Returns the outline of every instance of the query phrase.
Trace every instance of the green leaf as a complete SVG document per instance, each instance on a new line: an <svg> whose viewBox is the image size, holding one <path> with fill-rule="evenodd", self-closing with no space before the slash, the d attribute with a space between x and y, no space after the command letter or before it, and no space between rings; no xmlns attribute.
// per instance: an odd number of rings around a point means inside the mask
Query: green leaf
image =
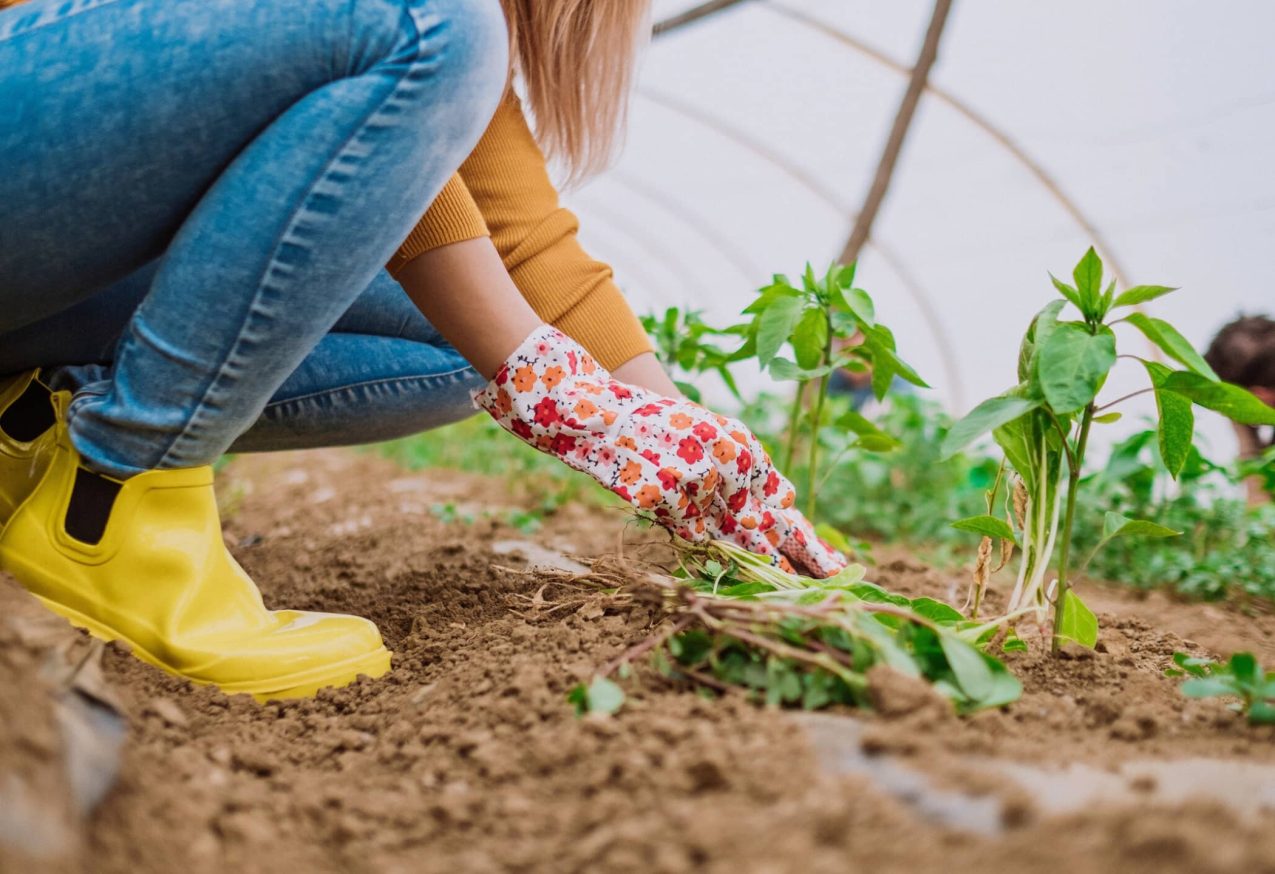
<svg viewBox="0 0 1275 874"><path fill-rule="evenodd" d="M792 666L783 660L775 657L769 657L766 663L766 700L768 705L777 706L786 702L794 702L800 699L802 692L801 679Z"/></svg>
<svg viewBox="0 0 1275 874"><path fill-rule="evenodd" d="M1174 652L1173 657L1174 663L1182 670L1177 673L1185 673L1197 677L1205 677L1209 670L1217 665L1209 658L1194 657L1182 652Z"/></svg>
<svg viewBox="0 0 1275 874"><path fill-rule="evenodd" d="M837 282L843 288L850 288L853 286L857 267L857 262L841 266L837 274Z"/></svg>
<svg viewBox="0 0 1275 874"><path fill-rule="evenodd" d="M1059 315L1067 302L1063 300L1052 300L1035 315L1029 326L1020 345L1018 367L1018 375L1020 382L1028 382L1035 368L1035 352L1047 337L1057 323Z"/></svg>
<svg viewBox="0 0 1275 874"><path fill-rule="evenodd" d="M1275 705L1267 701L1258 700L1251 703L1248 715L1249 722L1256 725L1260 724L1263 725L1275 724Z"/></svg>
<svg viewBox="0 0 1275 874"><path fill-rule="evenodd" d="M1106 541L1117 537L1136 536L1160 538L1179 536L1183 532L1145 520L1132 519L1112 511L1107 511L1104 518L1103 533L1102 539Z"/></svg>
<svg viewBox="0 0 1275 874"><path fill-rule="evenodd" d="M927 597L920 597L912 600L910 608L913 612L938 624L949 625L968 621L958 610L943 602Z"/></svg>
<svg viewBox="0 0 1275 874"><path fill-rule="evenodd" d="M988 698L996 687L992 672L982 654L970 644L949 633L941 633L939 638L943 653L960 688L972 699L977 702Z"/></svg>
<svg viewBox="0 0 1275 874"><path fill-rule="evenodd" d="M1042 413L1033 412L993 429L992 436L1003 452L1007 461L1019 475L1028 491L1034 494L1039 476L1046 476L1046 471L1039 468L1038 462L1039 444L1039 431L1036 420L1044 417Z"/></svg>
<svg viewBox="0 0 1275 874"><path fill-rule="evenodd" d="M759 289L759 296L742 311L747 315L756 315L762 313L778 299L788 297L800 299L803 295L800 291L792 286L787 277L781 274L775 274L771 285Z"/></svg>
<svg viewBox="0 0 1275 874"><path fill-rule="evenodd" d="M1185 338L1170 324L1166 321L1134 312L1124 319L1134 326L1148 339L1167 355L1192 371L1213 381L1218 381L1217 375L1206 361Z"/></svg>
<svg viewBox="0 0 1275 874"><path fill-rule="evenodd" d="M804 303L800 298L786 296L775 299L758 317L758 324L756 346L756 355L762 367L766 367L788 340L798 322L802 317Z"/></svg>
<svg viewBox="0 0 1275 874"><path fill-rule="evenodd" d="M816 277L811 263L807 262L803 275L803 286L804 290L811 294L817 294L819 287L818 281Z"/></svg>
<svg viewBox="0 0 1275 874"><path fill-rule="evenodd" d="M991 692L976 704L980 708L993 708L1007 705L1019 699L1022 693L1022 684L1014 674L1009 671L1007 667L991 656L982 655L993 676L993 686Z"/></svg>
<svg viewBox="0 0 1275 874"><path fill-rule="evenodd" d="M1040 400L1002 395L985 400L952 426L945 437L941 448L943 461L966 447L981 435L1016 419L1040 406Z"/></svg>
<svg viewBox="0 0 1275 874"><path fill-rule="evenodd" d="M1109 424L1117 422L1122 418L1122 414L1118 411L1114 411L1109 413L1104 414L1093 417L1092 421L1097 424Z"/></svg>
<svg viewBox="0 0 1275 874"><path fill-rule="evenodd" d="M1018 544L1013 529L1003 520L990 515L978 515L959 520L951 523L951 527L958 530L967 531Z"/></svg>
<svg viewBox="0 0 1275 874"><path fill-rule="evenodd" d="M802 368L796 363L781 357L774 357L766 369L772 378L783 381L807 381L819 378L837 369L836 362L811 369Z"/></svg>
<svg viewBox="0 0 1275 874"><path fill-rule="evenodd" d="M1075 593L1070 587L1063 595L1063 606L1059 626L1055 631L1056 636L1066 641L1070 641L1091 649L1096 645L1098 633L1098 623L1096 617L1092 612Z"/></svg>
<svg viewBox="0 0 1275 874"><path fill-rule="evenodd" d="M771 584L760 582L744 582L718 588L718 594L728 597L744 599L755 599L754 596L760 593L774 591L775 587Z"/></svg>
<svg viewBox="0 0 1275 874"><path fill-rule="evenodd" d="M844 299L848 308L863 325L870 328L876 326L876 320L874 303L865 290L857 288L851 288L844 292Z"/></svg>
<svg viewBox="0 0 1275 874"><path fill-rule="evenodd" d="M1098 301L1100 297L1103 268L1102 262L1092 245L1074 268L1073 277L1076 283L1076 288L1081 300L1086 305L1082 310L1087 317L1096 314Z"/></svg>
<svg viewBox="0 0 1275 874"><path fill-rule="evenodd" d="M1152 285L1143 285L1128 288L1116 297L1113 303L1113 307L1137 305L1149 301L1178 290L1178 288Z"/></svg>
<svg viewBox="0 0 1275 874"><path fill-rule="evenodd" d="M881 430L872 422L855 410L847 410L834 423L835 427L856 434L861 438L858 444L872 451L888 451L901 445L897 439Z"/></svg>
<svg viewBox="0 0 1275 874"><path fill-rule="evenodd" d="M1084 309L1081 299L1076 289L1069 285L1060 281L1050 273L1050 278L1056 289L1079 310L1083 313Z"/></svg>
<svg viewBox="0 0 1275 874"><path fill-rule="evenodd" d="M1240 682L1250 685L1258 682L1260 669L1254 655L1249 652L1236 652L1230 658L1228 664L1229 671Z"/></svg>
<svg viewBox="0 0 1275 874"><path fill-rule="evenodd" d="M1101 296L1098 314L1100 318L1105 316L1112 307L1114 294L1116 286L1115 280L1113 279Z"/></svg>
<svg viewBox="0 0 1275 874"><path fill-rule="evenodd" d="M1038 368L1041 387L1046 400L1055 413L1071 413L1084 407L1094 399L1116 359L1115 335L1103 325L1094 334L1084 325L1075 321L1057 324L1039 351Z"/></svg>
<svg viewBox="0 0 1275 874"><path fill-rule="evenodd" d="M1180 687L1181 692L1188 697L1195 698L1203 698L1223 696L1238 696L1238 692L1231 678L1222 676L1207 676L1205 677L1195 677L1185 680Z"/></svg>
<svg viewBox="0 0 1275 874"><path fill-rule="evenodd" d="M702 396L697 387L690 383L682 381L675 380L674 384L682 394L692 401L698 403L702 403Z"/></svg>
<svg viewBox="0 0 1275 874"><path fill-rule="evenodd" d="M842 531L831 525L825 522L821 522L816 525L816 534L824 540L835 549L844 553L850 553L854 551L852 546Z"/></svg>
<svg viewBox="0 0 1275 874"><path fill-rule="evenodd" d="M1194 416L1191 401L1182 395L1164 388L1164 382L1174 372L1167 367L1156 362L1146 361L1144 364L1153 385L1158 414L1157 435L1161 457L1171 476L1176 479L1191 452L1194 428Z"/></svg>
<svg viewBox="0 0 1275 874"><path fill-rule="evenodd" d="M671 637L668 646L670 652L682 665L693 666L698 664L708 657L713 648L713 639L708 633L700 629L693 629Z"/></svg>
<svg viewBox="0 0 1275 874"><path fill-rule="evenodd" d="M1011 629L1002 645L1002 651L1007 653L1012 652L1027 651L1027 644Z"/></svg>
<svg viewBox="0 0 1275 874"><path fill-rule="evenodd" d="M817 307L812 307L805 310L798 321L792 333L792 345L798 365L806 369L817 368L822 362L828 339L828 321L823 311Z"/></svg>
<svg viewBox="0 0 1275 874"><path fill-rule="evenodd" d="M625 699L624 693L620 687L610 680L602 677L597 677L589 685L587 691L587 705L589 713L597 713L612 714L619 710Z"/></svg>
<svg viewBox="0 0 1275 874"><path fill-rule="evenodd" d="M917 374L915 370L897 355L894 334L885 325L877 325L873 327L863 326L864 342L863 347L871 354L874 371L874 390L877 385L877 369L881 370L883 374L888 372L891 376L896 373L911 384L923 388L929 388L928 384ZM883 396L885 392L877 392L878 399ZM884 384L889 385L889 376Z"/></svg>
<svg viewBox="0 0 1275 874"><path fill-rule="evenodd" d="M1197 405L1216 411L1239 423L1253 425L1275 425L1275 408L1267 405L1243 388L1224 382L1216 382L1193 373L1179 371L1168 374L1163 383L1165 389L1184 396Z"/></svg>

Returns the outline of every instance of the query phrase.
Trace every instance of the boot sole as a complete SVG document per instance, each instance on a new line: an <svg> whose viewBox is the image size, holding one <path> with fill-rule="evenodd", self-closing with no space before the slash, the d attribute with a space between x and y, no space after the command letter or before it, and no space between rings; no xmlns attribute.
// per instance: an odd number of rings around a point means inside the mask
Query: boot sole
<svg viewBox="0 0 1275 874"><path fill-rule="evenodd" d="M323 688L339 688L350 684L361 675L376 679L388 672L391 666L391 652L384 646L372 652L314 670L266 680L223 684L191 676L162 662L127 637L69 607L39 595L32 593L45 607L96 638L106 642L118 642L127 645L136 658L160 670L198 685L213 685L227 695L248 694L260 703L275 700L311 697Z"/></svg>

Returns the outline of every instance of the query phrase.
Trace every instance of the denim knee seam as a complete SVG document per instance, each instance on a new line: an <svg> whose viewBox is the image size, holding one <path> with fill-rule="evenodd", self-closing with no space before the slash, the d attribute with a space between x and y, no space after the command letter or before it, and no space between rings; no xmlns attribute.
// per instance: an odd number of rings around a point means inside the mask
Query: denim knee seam
<svg viewBox="0 0 1275 874"><path fill-rule="evenodd" d="M470 365L453 370L439 373L387 377L379 379L373 379L308 393L269 402L262 413L283 410L287 405L350 390L367 389L400 385L412 385L421 384L434 387L447 383L464 382L463 375L473 374L476 386L486 382Z"/></svg>
<svg viewBox="0 0 1275 874"><path fill-rule="evenodd" d="M280 258L283 248L296 239L298 221L302 216L312 212L308 207L336 174L343 158L350 155L352 146L385 110L402 99L405 82L412 80L412 75L425 56L425 48L419 23L415 17L405 13L404 17L410 19L414 32L415 52L403 69L392 90L383 101L371 110L334 153L307 196L297 205L276 242L269 260L258 283L258 291L249 304L239 338L229 351L207 385L181 431L173 437L155 465L160 468L183 466L183 447L194 440L202 419L231 374L232 366L236 364L251 332L250 325L258 318L271 318L262 305L269 292L278 290L268 277L281 274L286 278L290 268Z"/></svg>

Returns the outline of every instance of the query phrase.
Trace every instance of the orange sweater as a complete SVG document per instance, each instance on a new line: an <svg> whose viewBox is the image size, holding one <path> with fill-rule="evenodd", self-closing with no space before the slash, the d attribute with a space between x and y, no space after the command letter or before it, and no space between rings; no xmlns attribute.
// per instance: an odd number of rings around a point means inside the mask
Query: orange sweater
<svg viewBox="0 0 1275 874"><path fill-rule="evenodd" d="M577 340L610 369L637 355L652 349L647 336L613 280L611 268L589 257L577 241L578 219L561 205L546 168L545 159L530 131L517 97L511 91L498 109L479 144L447 184L388 265L392 274L418 255L447 244L490 235L516 286L538 315Z"/></svg>

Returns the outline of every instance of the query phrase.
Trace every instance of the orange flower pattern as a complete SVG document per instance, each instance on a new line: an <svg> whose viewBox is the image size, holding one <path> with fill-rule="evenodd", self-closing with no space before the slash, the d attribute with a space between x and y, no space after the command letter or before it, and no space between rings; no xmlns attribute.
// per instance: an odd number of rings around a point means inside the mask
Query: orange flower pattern
<svg viewBox="0 0 1275 874"><path fill-rule="evenodd" d="M474 402L513 435L589 475L684 539L698 542L711 537L729 539L790 571L795 566L814 576L829 577L846 566L846 558L817 537L810 523L794 508L795 492L790 482L776 470L761 444L742 423L711 412L688 400L669 398L616 381L578 344L547 324L533 332L501 367L492 381L474 395Z"/></svg>

